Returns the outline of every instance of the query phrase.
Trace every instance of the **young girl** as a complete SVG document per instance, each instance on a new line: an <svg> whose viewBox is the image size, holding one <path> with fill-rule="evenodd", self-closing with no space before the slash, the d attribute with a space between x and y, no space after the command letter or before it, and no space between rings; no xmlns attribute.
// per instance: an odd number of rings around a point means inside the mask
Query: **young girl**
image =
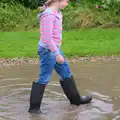
<svg viewBox="0 0 120 120"><path fill-rule="evenodd" d="M70 102L70 104L78 105L82 104L86 104L90 102L91 102L92 98L91 96L81 97L78 92L74 79L72 75L69 67L60 48L62 41L62 14L60 11L60 10L65 8L68 4L69 1L67 0L48 0L45 4L45 10L39 15L40 19L40 40L38 44L38 54L40 57L40 71L39 78L37 81L33 82L32 87L30 99L30 105L29 112L33 113L37 113L40 114L41 112L40 108L43 95L45 88L49 81L52 74L53 68L58 73L61 78L60 80L60 84L65 94Z"/></svg>

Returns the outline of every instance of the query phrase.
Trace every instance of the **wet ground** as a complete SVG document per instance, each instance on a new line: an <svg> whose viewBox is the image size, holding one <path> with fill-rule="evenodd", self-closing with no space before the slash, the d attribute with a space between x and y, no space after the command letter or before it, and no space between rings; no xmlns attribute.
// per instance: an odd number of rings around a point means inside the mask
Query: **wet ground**
<svg viewBox="0 0 120 120"><path fill-rule="evenodd" d="M120 120L120 63L119 61L101 62L79 61L72 64L70 64L71 70L75 78L76 83L79 91L81 95L93 94L93 100L91 104L78 106L70 105L69 102L63 93L59 83L59 77L54 71L50 82L46 88L41 108L44 111L48 113L45 115L36 115L30 114L27 112L29 107L29 96L31 88L32 82L37 79L39 72L39 65L33 65L29 64L16 66L6 67L5 66L1 67L0 68L0 120Z"/></svg>

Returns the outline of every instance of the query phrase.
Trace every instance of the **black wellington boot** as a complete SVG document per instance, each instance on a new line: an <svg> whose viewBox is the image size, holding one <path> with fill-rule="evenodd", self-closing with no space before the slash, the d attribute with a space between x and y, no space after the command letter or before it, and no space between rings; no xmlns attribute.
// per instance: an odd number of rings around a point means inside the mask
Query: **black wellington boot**
<svg viewBox="0 0 120 120"><path fill-rule="evenodd" d="M28 112L33 113L41 114L42 113L40 109L41 103L43 96L43 95L45 88L46 85L45 84L41 84L39 83L33 82L31 91L30 100L30 107L28 111Z"/></svg>
<svg viewBox="0 0 120 120"><path fill-rule="evenodd" d="M64 80L60 80L60 83L65 94L69 100L71 104L78 105L83 104L87 104L91 102L92 98L93 97L89 95L85 97L80 96L76 87L76 86L73 76L70 77L72 78L67 79L63 81Z"/></svg>

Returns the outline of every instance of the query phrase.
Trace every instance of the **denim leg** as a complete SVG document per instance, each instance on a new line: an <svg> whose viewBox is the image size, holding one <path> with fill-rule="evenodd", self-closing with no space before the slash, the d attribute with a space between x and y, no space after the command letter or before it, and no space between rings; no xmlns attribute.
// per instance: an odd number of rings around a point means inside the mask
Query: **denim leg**
<svg viewBox="0 0 120 120"><path fill-rule="evenodd" d="M71 72L66 60L61 64L56 63L54 68L55 70L59 75L62 79L63 80L64 80L71 77ZM60 49L60 53L64 58L64 56L61 50Z"/></svg>
<svg viewBox="0 0 120 120"><path fill-rule="evenodd" d="M48 50L44 48L40 49L38 52L39 57L40 55L40 70L39 79L35 82L42 84L48 84L49 81L51 77L54 67L56 63L56 58L54 54Z"/></svg>

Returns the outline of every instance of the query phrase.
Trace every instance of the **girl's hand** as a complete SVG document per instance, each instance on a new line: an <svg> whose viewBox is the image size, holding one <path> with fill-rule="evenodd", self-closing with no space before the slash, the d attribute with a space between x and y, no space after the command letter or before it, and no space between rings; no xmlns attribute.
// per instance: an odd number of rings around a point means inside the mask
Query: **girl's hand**
<svg viewBox="0 0 120 120"><path fill-rule="evenodd" d="M61 64L65 61L64 60L63 56L59 54L59 55L56 56L57 63Z"/></svg>

